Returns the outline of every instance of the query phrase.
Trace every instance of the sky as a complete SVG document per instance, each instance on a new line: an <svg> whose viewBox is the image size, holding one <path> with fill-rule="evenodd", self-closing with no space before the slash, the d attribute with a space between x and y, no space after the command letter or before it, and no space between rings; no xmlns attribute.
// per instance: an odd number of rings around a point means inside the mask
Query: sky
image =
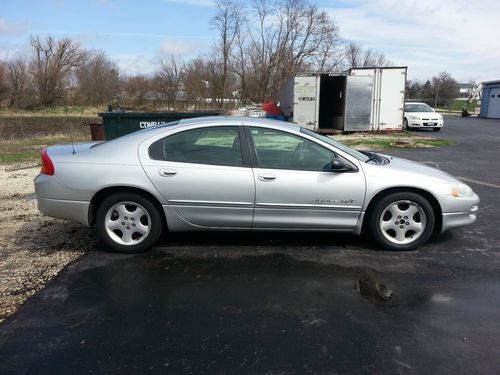
<svg viewBox="0 0 500 375"><path fill-rule="evenodd" d="M0 59L6 59L30 53L29 37L33 34L71 37L81 43L84 48L103 50L117 63L121 71L127 74L149 74L155 71L161 58L171 52L190 58L207 51L217 38L216 31L210 28L209 21L215 12L213 0L0 0ZM461 0L311 0L331 15L339 27L341 36L345 40L354 41L383 53L397 66L408 66L408 79L425 80L442 71L447 71L460 82L500 79L500 0L477 0L473 2Z"/></svg>

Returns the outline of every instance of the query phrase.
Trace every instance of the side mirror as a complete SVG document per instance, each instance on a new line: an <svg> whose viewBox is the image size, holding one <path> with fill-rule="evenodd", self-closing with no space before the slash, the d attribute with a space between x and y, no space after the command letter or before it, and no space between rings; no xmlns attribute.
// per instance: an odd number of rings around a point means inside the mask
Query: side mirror
<svg viewBox="0 0 500 375"><path fill-rule="evenodd" d="M345 172L352 171L352 168L346 164L343 160L337 157L334 157L331 162L327 163L324 168L325 171L334 172Z"/></svg>

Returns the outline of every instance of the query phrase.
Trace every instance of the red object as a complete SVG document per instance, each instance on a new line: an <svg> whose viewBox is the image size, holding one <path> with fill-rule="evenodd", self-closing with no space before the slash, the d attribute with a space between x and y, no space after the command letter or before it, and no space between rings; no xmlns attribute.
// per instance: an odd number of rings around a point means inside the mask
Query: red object
<svg viewBox="0 0 500 375"><path fill-rule="evenodd" d="M262 105L262 109L268 114L273 115L281 115L283 114L279 107L272 101L268 101Z"/></svg>
<svg viewBox="0 0 500 375"><path fill-rule="evenodd" d="M41 152L41 159L42 163L41 168L41 173L51 176L55 174L55 171L54 166L52 161L48 155L47 150L47 148L44 148Z"/></svg>

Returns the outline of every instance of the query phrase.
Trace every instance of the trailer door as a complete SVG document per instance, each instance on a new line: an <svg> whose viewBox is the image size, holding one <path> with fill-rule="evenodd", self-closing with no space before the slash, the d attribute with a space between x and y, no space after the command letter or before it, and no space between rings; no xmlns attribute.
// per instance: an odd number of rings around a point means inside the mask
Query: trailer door
<svg viewBox="0 0 500 375"><path fill-rule="evenodd" d="M318 116L317 112L319 104L319 91L318 93L319 86L317 82L318 80L316 76L296 76L294 83L294 98L293 121L296 124L310 129L314 131L317 130L318 122Z"/></svg>
<svg viewBox="0 0 500 375"><path fill-rule="evenodd" d="M406 68L381 68L379 71L379 80L380 84L379 93L379 107L378 130L391 130L402 129L403 125L404 109L404 102L406 75Z"/></svg>
<svg viewBox="0 0 500 375"><path fill-rule="evenodd" d="M372 109L373 85L373 76L347 76L346 91L346 99L345 120L344 131L369 131L372 127L372 121L371 117Z"/></svg>

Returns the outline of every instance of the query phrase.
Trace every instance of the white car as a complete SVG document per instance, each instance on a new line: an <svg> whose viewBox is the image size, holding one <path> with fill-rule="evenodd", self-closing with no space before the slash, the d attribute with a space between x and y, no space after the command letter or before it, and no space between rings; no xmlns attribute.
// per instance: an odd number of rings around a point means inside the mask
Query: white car
<svg viewBox="0 0 500 375"><path fill-rule="evenodd" d="M421 128L430 128L434 131L439 131L443 126L443 116L435 112L435 110L427 104L418 102L405 102L404 119L404 129Z"/></svg>

